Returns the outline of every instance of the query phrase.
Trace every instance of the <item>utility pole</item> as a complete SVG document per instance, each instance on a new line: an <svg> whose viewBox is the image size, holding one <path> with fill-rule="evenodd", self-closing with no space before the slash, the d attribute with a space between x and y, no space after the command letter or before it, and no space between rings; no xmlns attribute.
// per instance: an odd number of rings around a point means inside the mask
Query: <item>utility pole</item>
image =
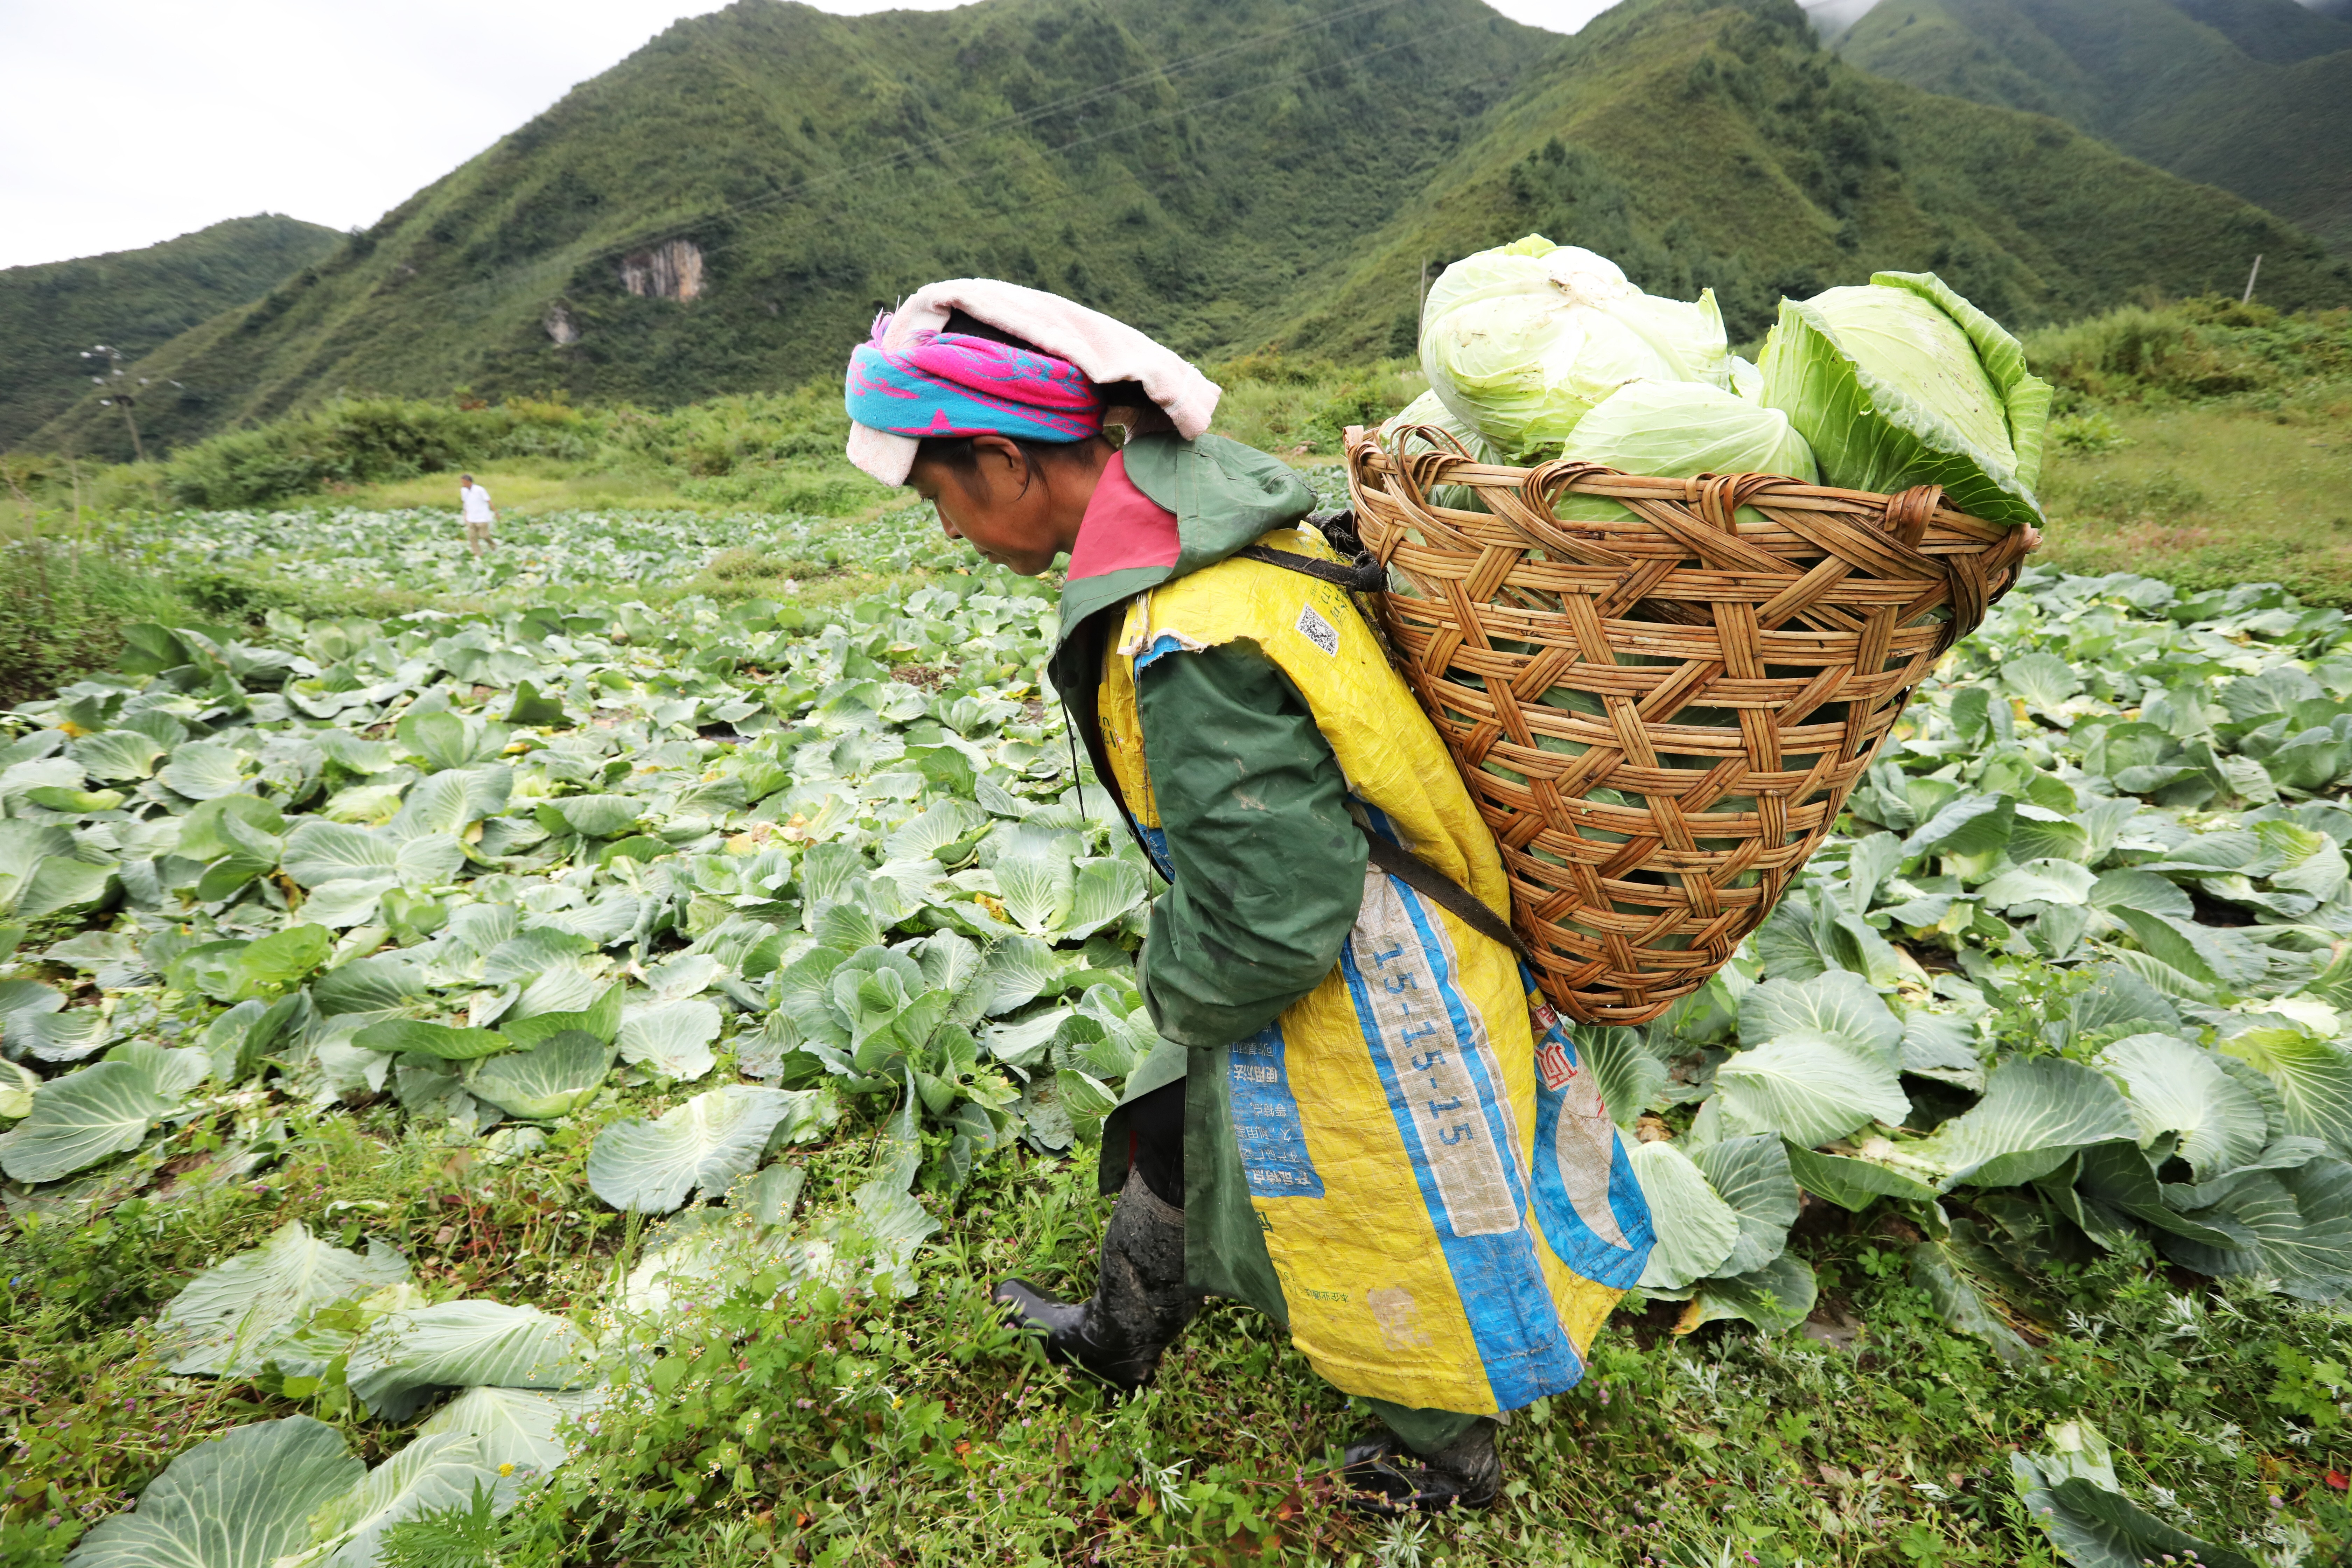
<svg viewBox="0 0 2352 1568"><path fill-rule="evenodd" d="M2241 305L2251 303L2263 256L2259 252L2254 260L2242 297Z"/></svg>
<svg viewBox="0 0 2352 1568"><path fill-rule="evenodd" d="M100 398L101 406L121 405L137 460L145 462L142 442L133 412L137 394L126 387L113 387L110 396ZM86 360L99 360L109 365L109 373L91 375L92 383L101 387L107 387L125 375L121 363L123 356L119 348L99 343L79 355ZM137 386L143 388L150 384L148 378L137 378Z"/></svg>

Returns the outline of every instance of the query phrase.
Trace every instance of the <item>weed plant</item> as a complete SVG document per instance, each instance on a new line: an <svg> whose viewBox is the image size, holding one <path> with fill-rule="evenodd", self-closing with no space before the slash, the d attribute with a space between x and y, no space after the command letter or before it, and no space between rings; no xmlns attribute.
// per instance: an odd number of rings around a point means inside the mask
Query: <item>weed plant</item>
<svg viewBox="0 0 2352 1568"><path fill-rule="evenodd" d="M1151 1392L1126 1403L1039 1359L1001 1327L984 1292L1005 1271L1084 1292L1103 1215L1087 1158L1022 1157L989 1165L954 1202L910 1301L812 1288L779 1304L776 1277L742 1276L719 1289L638 1384L582 1425L583 1456L503 1520L459 1508L395 1527L385 1541L387 1564L877 1564L1265 1562L1581 1564L2054 1564L2010 1485L2006 1456L2064 1419L2093 1422L2137 1458L2126 1479L2171 1521L2210 1538L2253 1522L2287 1563L2316 1568L2352 1543L2352 1512L2338 1495L2277 1497L2277 1455L2339 1443L2352 1331L2342 1316L2241 1288L2179 1284L2133 1248L2087 1263L2053 1253L2039 1287L2065 1327L2015 1366L1949 1330L1904 1270L1906 1223L1811 1209L1797 1243L1823 1282L1825 1306L1807 1332L1776 1339L1718 1324L1676 1339L1674 1305L1623 1307L1597 1342L1584 1387L1522 1412L1503 1432L1507 1495L1492 1511L1397 1531L1338 1512L1322 1472L1361 1425L1265 1320L1214 1303L1179 1342ZM297 1218L341 1246L380 1236L405 1250L434 1299L481 1294L565 1312L586 1304L636 1256L639 1227L594 1202L582 1173L593 1128L564 1129L543 1150L501 1163L399 1124L387 1100L378 1115L289 1113L278 1163L253 1180L211 1163L231 1129L200 1121L110 1176L122 1200L87 1222L20 1215L6 1237L0 1316L0 1405L12 1413L10 1486L0 1561L54 1563L85 1521L117 1507L188 1443L236 1424L304 1412L331 1422L372 1462L404 1437L358 1417L331 1373L318 1386L169 1378L155 1362L149 1322L184 1276ZM866 1173L855 1135L812 1159L808 1204L835 1200Z"/></svg>
<svg viewBox="0 0 2352 1568"><path fill-rule="evenodd" d="M11 704L45 695L88 670L107 667L121 650L121 626L127 622L187 616L192 601L166 578L153 572L119 530L66 510L46 510L26 496L19 501L0 501L0 701Z"/></svg>
<svg viewBox="0 0 2352 1568"><path fill-rule="evenodd" d="M2352 310L2284 313L2267 305L2209 297L2171 303L2129 305L2064 326L2046 328L2025 336L2024 345L2036 371L2062 389L2062 405L2086 402L2168 405L2262 392L2274 400L2312 385L2352 382Z"/></svg>

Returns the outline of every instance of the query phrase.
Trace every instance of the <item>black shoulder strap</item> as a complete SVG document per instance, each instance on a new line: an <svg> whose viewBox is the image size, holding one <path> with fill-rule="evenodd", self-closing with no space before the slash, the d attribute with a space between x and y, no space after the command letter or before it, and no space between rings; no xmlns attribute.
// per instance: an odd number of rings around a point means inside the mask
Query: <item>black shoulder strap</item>
<svg viewBox="0 0 2352 1568"><path fill-rule="evenodd" d="M1360 823L1367 838L1370 862L1385 873L1391 874L1482 935L1503 945L1526 963L1533 960L1508 923L1475 895L1424 859L1375 834Z"/></svg>
<svg viewBox="0 0 2352 1568"><path fill-rule="evenodd" d="M1351 564L1344 564L1252 544L1234 552L1234 557L1271 564L1338 584L1351 593L1380 592L1386 584L1386 570L1367 552Z"/></svg>
<svg viewBox="0 0 2352 1568"><path fill-rule="evenodd" d="M1235 557L1267 563L1338 584L1351 593L1366 594L1382 591L1387 585L1387 570L1361 544L1354 530L1352 510L1314 514L1303 521L1318 531L1338 548L1353 555L1352 563L1343 564L1253 544L1234 552Z"/></svg>
<svg viewBox="0 0 2352 1568"><path fill-rule="evenodd" d="M1532 959L1507 921L1497 915L1477 897L1426 860L1378 835L1360 814L1356 821L1367 838L1370 863L1399 879L1480 934L1508 948L1525 963ZM1355 552L1354 563L1347 565L1252 544L1234 552L1236 556L1281 567L1340 585L1351 593L1369 594L1386 589L1387 571L1357 540L1351 511L1318 515L1307 520L1336 545Z"/></svg>

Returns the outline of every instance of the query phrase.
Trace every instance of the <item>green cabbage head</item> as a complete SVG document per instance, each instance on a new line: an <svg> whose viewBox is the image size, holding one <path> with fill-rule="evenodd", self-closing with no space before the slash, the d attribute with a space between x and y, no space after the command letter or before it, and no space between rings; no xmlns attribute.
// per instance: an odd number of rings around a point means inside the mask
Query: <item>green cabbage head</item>
<svg viewBox="0 0 2352 1568"><path fill-rule="evenodd" d="M1611 260L1580 247L1555 246L1539 235L1477 254L1451 265L1430 291L1422 314L1421 358L1433 391L1457 418L1476 429L1510 461L1549 458L1591 408L1631 380L1696 381L1728 386L1728 354L1724 326L1711 290L1691 304L1646 295Z"/></svg>
<svg viewBox="0 0 2352 1568"><path fill-rule="evenodd" d="M1763 404L1785 412L1813 449L1825 484L1886 493L1922 484L1940 484L1952 506L1987 521L2008 525L2042 521L2033 488L2038 485L2051 387L2030 374L2017 341L1932 273L1879 272L1869 285L1832 289L1806 301L1785 300L1760 357Z"/></svg>
<svg viewBox="0 0 2352 1568"><path fill-rule="evenodd" d="M1446 433L1459 443L1464 452L1481 462L1502 464L1505 460L1475 429L1456 417L1433 390L1425 390L1381 425L1379 435L1382 445L1391 450L1412 451L1448 449L1420 436L1400 443L1399 434L1406 426L1432 426Z"/></svg>
<svg viewBox="0 0 2352 1568"><path fill-rule="evenodd" d="M1433 426L1452 437L1463 452L1479 462L1503 466L1509 462L1474 428L1456 418L1433 390L1424 391L1379 428L1382 447L1400 456L1425 450L1449 451L1453 449L1423 436L1401 437L1400 433L1408 426ZM1463 484L1439 484L1432 488L1429 499L1435 506L1459 510L1487 511L1475 489Z"/></svg>
<svg viewBox="0 0 2352 1568"><path fill-rule="evenodd" d="M1571 459L1601 463L1631 474L1672 478L1748 472L1782 474L1812 484L1819 478L1814 455L1786 415L1705 383L1642 381L1626 384L1594 407L1569 437L1562 456Z"/></svg>
<svg viewBox="0 0 2352 1568"><path fill-rule="evenodd" d="M1709 384L1684 382L1630 383L1594 407L1568 437L1564 458L1603 464L1632 475L1685 479L1704 473L1772 472L1811 483L1819 479L1813 454L1785 415ZM1604 497L1573 494L1561 498L1557 515L1570 520L1604 521L1630 516L1627 508ZM1744 507L1739 513L1743 521L1761 522L1761 514Z"/></svg>

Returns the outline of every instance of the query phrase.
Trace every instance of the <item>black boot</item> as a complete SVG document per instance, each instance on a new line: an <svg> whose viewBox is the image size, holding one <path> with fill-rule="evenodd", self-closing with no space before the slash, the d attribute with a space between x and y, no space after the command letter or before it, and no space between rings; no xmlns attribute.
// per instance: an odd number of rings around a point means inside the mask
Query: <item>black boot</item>
<svg viewBox="0 0 2352 1568"><path fill-rule="evenodd" d="M1065 1303L1018 1278L1001 1282L992 1293L1013 1323L1039 1334L1050 1360L1076 1366L1127 1391L1148 1384L1163 1350L1198 1312L1202 1298L1185 1290L1184 1215L1148 1190L1139 1172L1131 1172L1105 1231L1097 1292L1086 1303Z"/></svg>
<svg viewBox="0 0 2352 1568"><path fill-rule="evenodd" d="M1501 1468L1495 1438L1497 1423L1483 1417L1465 1434L1436 1454L1419 1455L1384 1427L1346 1449L1341 1479L1350 1490L1346 1505L1359 1511L1391 1518L1416 1510L1437 1511L1454 1507L1483 1508L1492 1503L1500 1487Z"/></svg>

